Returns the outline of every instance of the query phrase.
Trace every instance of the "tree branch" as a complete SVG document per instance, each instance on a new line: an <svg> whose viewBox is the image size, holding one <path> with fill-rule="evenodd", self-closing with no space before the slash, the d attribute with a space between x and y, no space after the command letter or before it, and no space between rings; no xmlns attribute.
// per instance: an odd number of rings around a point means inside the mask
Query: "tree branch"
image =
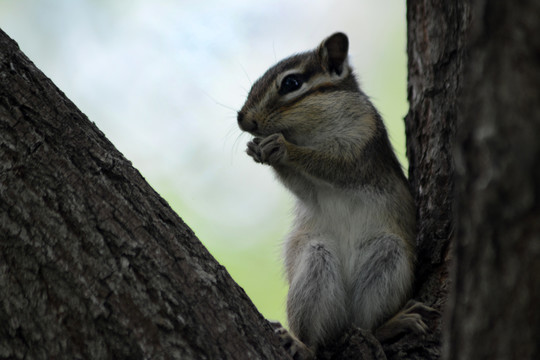
<svg viewBox="0 0 540 360"><path fill-rule="evenodd" d="M252 358L271 359L286 358L270 326L255 308L244 292L206 250L192 232L130 164L72 102L21 53L16 43L0 30L0 287L0 358L146 358L201 359Z"/></svg>

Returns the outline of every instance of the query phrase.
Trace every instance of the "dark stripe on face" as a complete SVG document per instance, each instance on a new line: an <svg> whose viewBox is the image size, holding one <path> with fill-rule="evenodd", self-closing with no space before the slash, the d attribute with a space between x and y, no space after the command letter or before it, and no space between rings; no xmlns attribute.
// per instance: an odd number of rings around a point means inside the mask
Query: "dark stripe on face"
<svg viewBox="0 0 540 360"><path fill-rule="evenodd" d="M284 111L301 101L305 98L315 93L328 93L340 91L359 92L359 90L355 80L354 81L354 76L351 72L347 77L340 81L336 83L323 83L307 91L301 95L289 101L282 106Z"/></svg>

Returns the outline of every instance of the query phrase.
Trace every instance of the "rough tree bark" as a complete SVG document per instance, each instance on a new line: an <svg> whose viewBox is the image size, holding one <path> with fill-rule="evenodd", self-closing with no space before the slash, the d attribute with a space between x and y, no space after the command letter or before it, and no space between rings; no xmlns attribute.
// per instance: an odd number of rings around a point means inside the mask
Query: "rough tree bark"
<svg viewBox="0 0 540 360"><path fill-rule="evenodd" d="M52 358L119 359L218 359L235 358L286 359L270 326L255 308L243 291L205 249L193 233L104 136L20 51L16 43L0 30L0 358L48 359Z"/></svg>
<svg viewBox="0 0 540 360"><path fill-rule="evenodd" d="M270 327L223 268L210 256L190 230L103 135L19 50L15 43L0 31L0 324L0 357L25 358L285 358ZM539 9L533 0L509 3L456 1L452 2L409 0L407 4L410 110L406 118L410 175L418 208L418 257L417 282L414 297L443 311L449 289L454 289L448 308L449 338L446 354L450 358L540 358L537 340L540 336L539 293L539 220L540 150L535 137L540 134ZM430 322L433 332L425 338L408 334L394 343L381 346L368 331L355 330L334 347L327 358L344 359L434 359L440 358L441 320ZM448 274L448 264L453 252L457 262L452 284ZM454 207L454 147L457 155L456 203ZM462 93L465 100L459 123L459 100ZM454 234L458 238L454 253L450 247ZM470 23L474 24L471 43L467 35ZM465 85L462 70L465 66L468 81ZM470 57L463 57L468 43ZM458 225L454 233L454 214Z"/></svg>
<svg viewBox="0 0 540 360"><path fill-rule="evenodd" d="M445 354L452 359L540 359L540 81L540 2L533 0L502 2L482 0L474 2L472 9L473 20L469 37L464 76L463 101L457 135L456 154L456 211L458 215L456 231L454 283L450 304L452 314Z"/></svg>
<svg viewBox="0 0 540 360"><path fill-rule="evenodd" d="M405 121L406 126L407 152L409 160L409 178L414 192L417 205L418 232L417 241L418 248L417 289L420 299L441 310L446 297L448 275L447 271L449 246L453 233L453 175L454 171L452 151L456 127L458 99L461 86L461 77L464 42L469 21L467 1L456 1L452 2L409 0L407 4L408 43L408 96L410 108Z"/></svg>

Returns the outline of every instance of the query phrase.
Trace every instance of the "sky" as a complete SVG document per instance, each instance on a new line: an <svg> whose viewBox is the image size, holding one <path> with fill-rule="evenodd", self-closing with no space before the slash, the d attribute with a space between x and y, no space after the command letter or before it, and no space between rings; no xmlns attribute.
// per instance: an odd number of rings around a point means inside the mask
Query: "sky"
<svg viewBox="0 0 540 360"><path fill-rule="evenodd" d="M236 111L240 109L253 82L277 61L292 54L314 48L326 37L336 31L346 32L350 41L350 57L362 88L382 114L399 158L406 167L403 119L407 111L406 78L405 2L396 0L257 1L241 0L220 1L126 0L0 0L0 27L18 43L24 53L94 122L195 232L199 239L227 269L266 317L284 322L286 288L281 262L281 243L292 221L293 198L277 181L269 167L255 163L245 153L245 146L250 136L241 132L236 124Z"/></svg>

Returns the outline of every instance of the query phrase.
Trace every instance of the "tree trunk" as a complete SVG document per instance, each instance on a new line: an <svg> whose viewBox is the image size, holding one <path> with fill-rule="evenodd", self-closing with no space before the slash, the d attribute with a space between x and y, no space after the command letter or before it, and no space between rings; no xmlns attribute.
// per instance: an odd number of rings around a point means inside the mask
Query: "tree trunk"
<svg viewBox="0 0 540 360"><path fill-rule="evenodd" d="M250 358L273 359L286 358L270 326L255 308L243 291L205 249L193 233L104 136L20 51L17 45L0 30L0 325L0 358L43 359L56 358L205 359Z"/></svg>
<svg viewBox="0 0 540 360"><path fill-rule="evenodd" d="M469 21L467 2L430 2L415 0L409 0L407 11L408 35L408 96L410 108L406 118L407 150L409 161L409 176L415 195L417 207L418 234L417 238L418 252L417 283L417 292L420 299L442 310L448 290L448 252L453 232L453 177L454 171L452 151L456 127L458 98L461 86L461 72L465 37Z"/></svg>
<svg viewBox="0 0 540 360"><path fill-rule="evenodd" d="M456 150L456 211L458 215L456 232L454 286L450 302L453 315L450 322L446 356L452 359L540 359L540 82L540 3L535 0L514 2L477 1L472 8L473 21L469 37L468 54L465 65L466 80L464 87Z"/></svg>

